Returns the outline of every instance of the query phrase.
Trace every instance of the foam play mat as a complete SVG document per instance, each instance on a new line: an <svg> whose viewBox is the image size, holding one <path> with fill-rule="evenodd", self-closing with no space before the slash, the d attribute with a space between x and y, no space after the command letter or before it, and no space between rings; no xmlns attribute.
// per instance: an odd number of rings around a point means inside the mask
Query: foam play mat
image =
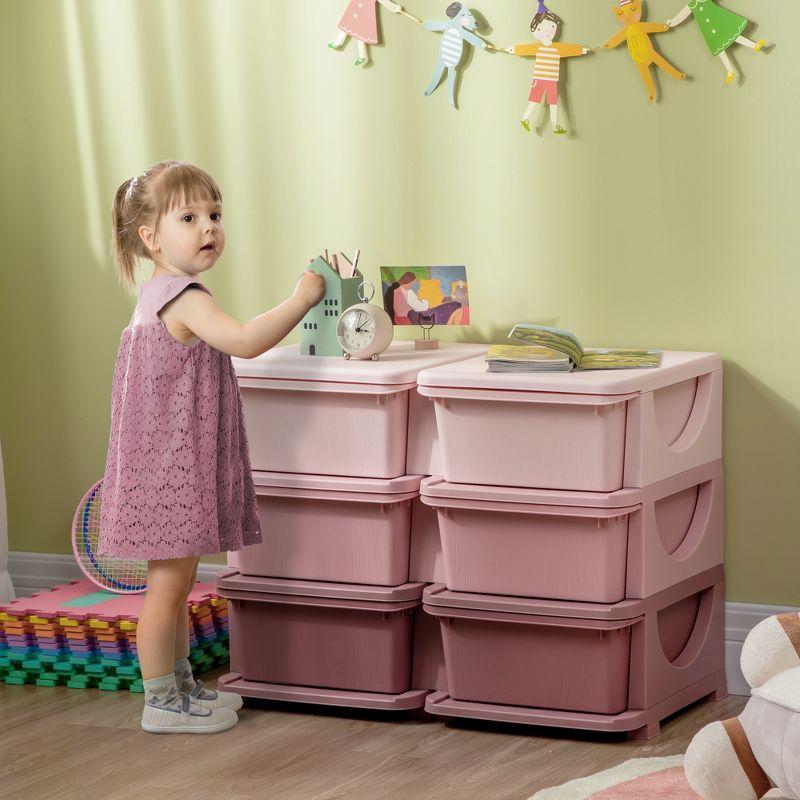
<svg viewBox="0 0 800 800"><path fill-rule="evenodd" d="M100 589L86 578L66 584L0 606L0 682L44 686L65 685L72 688L143 691L136 645L136 630L139 613L144 601L144 594L117 594ZM213 584L197 582L189 596L190 640L190 661L195 675L229 661L227 600L215 594Z"/></svg>

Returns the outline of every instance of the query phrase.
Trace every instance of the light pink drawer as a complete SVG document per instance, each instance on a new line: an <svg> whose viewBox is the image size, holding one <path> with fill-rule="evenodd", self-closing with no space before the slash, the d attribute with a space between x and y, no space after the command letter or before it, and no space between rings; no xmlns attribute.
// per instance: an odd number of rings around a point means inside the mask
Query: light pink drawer
<svg viewBox="0 0 800 800"><path fill-rule="evenodd" d="M480 704L586 714L586 727L594 727L591 714L612 718L634 709L657 709L657 705L724 670L724 572L720 565L649 598L613 604L569 603L451 592L436 584L424 590L424 611L440 619L449 697L463 704Z"/></svg>
<svg viewBox="0 0 800 800"><path fill-rule="evenodd" d="M422 403L415 393L417 374L425 368L470 358L487 350L484 344L443 343L437 350L416 351L413 342L397 341L376 361L302 355L297 345L277 347L253 359L233 359L243 407L252 467L255 471L304 473L388 479L410 474L433 474L439 463L439 447L434 409L427 401Z"/></svg>
<svg viewBox="0 0 800 800"><path fill-rule="evenodd" d="M723 489L722 462L718 460L641 489L624 489L609 493L572 492L447 483L436 477L423 479L420 501L436 510L442 547L444 582L451 591L495 594L613 604L625 598L643 598L723 562ZM430 542L435 534L431 525L431 534L423 541Z"/></svg>
<svg viewBox="0 0 800 800"><path fill-rule="evenodd" d="M525 374L487 374L485 361L479 358L424 370L419 376L418 392L435 403L443 475L448 482L599 492L609 492L625 487L640 487L721 458L722 378L721 360L716 354L665 352L662 367L652 370Z"/></svg>
<svg viewBox="0 0 800 800"><path fill-rule="evenodd" d="M239 674L246 681L386 694L398 694L411 690L411 662L414 613L420 608L421 583L390 588L297 581L279 581L228 573L217 578L217 592L229 600L230 652L231 671Z"/></svg>
<svg viewBox="0 0 800 800"><path fill-rule="evenodd" d="M414 384L396 387L258 380L240 378L239 383L252 469L258 471L315 474L391 479L405 475L408 414L408 395Z"/></svg>
<svg viewBox="0 0 800 800"><path fill-rule="evenodd" d="M264 533L262 542L228 554L228 563L244 575L389 586L401 585L408 581L409 547L412 502L418 497L420 476L406 476L389 480L345 478L333 476L253 472L260 522Z"/></svg>

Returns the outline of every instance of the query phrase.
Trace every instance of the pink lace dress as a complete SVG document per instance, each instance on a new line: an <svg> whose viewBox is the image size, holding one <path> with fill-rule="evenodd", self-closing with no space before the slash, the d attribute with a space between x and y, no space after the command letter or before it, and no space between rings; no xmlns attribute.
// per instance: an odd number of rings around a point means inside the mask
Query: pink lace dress
<svg viewBox="0 0 800 800"><path fill-rule="evenodd" d="M141 284L139 299L129 324L122 332L113 378L110 437L103 481L98 553L104 555L150 560L206 555L235 550L262 540L239 390L230 356L199 339L188 347L171 335L157 313L188 286L197 286L212 294L202 283L187 277L160 275Z"/></svg>

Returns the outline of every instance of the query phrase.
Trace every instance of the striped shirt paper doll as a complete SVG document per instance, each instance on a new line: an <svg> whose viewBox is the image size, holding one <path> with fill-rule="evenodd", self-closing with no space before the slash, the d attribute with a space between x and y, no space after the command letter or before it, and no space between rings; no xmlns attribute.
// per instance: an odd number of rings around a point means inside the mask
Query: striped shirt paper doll
<svg viewBox="0 0 800 800"><path fill-rule="evenodd" d="M550 115L553 132L558 135L565 135L568 131L558 123L558 91L561 69L561 59L584 55L589 52L589 48L579 45L558 43L554 42L561 20L548 9L543 0L539 0L539 7L531 23L531 30L537 41L529 44L521 44L508 48L507 52L520 56L535 56L534 73L529 99L529 104L521 122L524 129L530 133L530 119L533 113L546 100L550 109Z"/></svg>

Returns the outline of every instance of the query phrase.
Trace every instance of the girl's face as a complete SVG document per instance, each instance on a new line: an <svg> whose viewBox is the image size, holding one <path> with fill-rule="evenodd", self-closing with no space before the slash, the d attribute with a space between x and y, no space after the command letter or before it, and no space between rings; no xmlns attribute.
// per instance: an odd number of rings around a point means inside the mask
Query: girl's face
<svg viewBox="0 0 800 800"><path fill-rule="evenodd" d="M153 253L154 261L161 266L171 266L185 273L196 274L211 269L220 257L225 247L225 233L223 224L221 203L209 199L187 202L182 198L180 204L168 211L161 217L154 243L149 228L140 228L140 234Z"/></svg>

